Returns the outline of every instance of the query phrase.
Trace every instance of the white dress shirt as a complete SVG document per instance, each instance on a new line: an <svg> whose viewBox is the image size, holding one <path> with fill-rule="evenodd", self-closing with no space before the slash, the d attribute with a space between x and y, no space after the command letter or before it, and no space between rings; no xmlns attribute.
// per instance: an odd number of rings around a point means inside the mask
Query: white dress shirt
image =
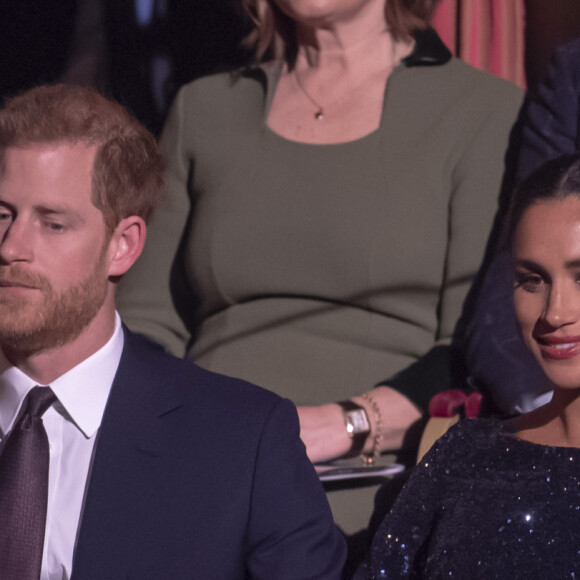
<svg viewBox="0 0 580 580"><path fill-rule="evenodd" d="M71 575L73 554L79 525L89 469L95 442L114 377L118 367L124 342L120 318L116 313L115 329L111 338L100 350L54 381L50 385L58 400L43 416L43 422L48 436L50 452L47 519L40 580L68 580ZM7 361L0 351L0 439L9 433L23 401L30 389L38 384Z"/></svg>

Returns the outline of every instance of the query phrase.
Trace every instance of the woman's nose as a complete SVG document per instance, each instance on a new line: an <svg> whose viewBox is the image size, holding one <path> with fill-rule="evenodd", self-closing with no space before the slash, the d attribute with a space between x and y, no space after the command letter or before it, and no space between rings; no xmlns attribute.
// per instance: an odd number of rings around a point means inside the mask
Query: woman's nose
<svg viewBox="0 0 580 580"><path fill-rule="evenodd" d="M575 284L573 288L570 288L570 284L564 284L556 286L552 286L547 298L543 319L552 327L555 328L573 323L578 321L580 309L580 289Z"/></svg>

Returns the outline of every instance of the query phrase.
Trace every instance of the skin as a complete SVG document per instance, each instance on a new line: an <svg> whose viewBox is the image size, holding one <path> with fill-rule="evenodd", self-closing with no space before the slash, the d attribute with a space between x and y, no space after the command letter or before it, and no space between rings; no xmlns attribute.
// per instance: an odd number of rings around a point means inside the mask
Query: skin
<svg viewBox="0 0 580 580"><path fill-rule="evenodd" d="M305 445L309 457L314 463L339 457L347 453L351 445L351 440L346 430L342 408L336 404L332 403L315 407L298 407L298 412L301 430L300 435ZM411 425L421 417L421 412L405 397L396 391L387 387L380 387L369 391L380 410L383 427L381 446L381 450L399 449L402 445L405 434ZM353 395L352 400L366 409L371 426L371 434L367 439L363 451L367 453L371 452L373 445L373 436L376 431L376 418L371 406L361 397Z"/></svg>
<svg viewBox="0 0 580 580"><path fill-rule="evenodd" d="M518 434L523 439L543 445L580 447L580 197L571 196L559 201L540 202L529 207L523 215L515 231L512 246L514 270L514 305L524 341L554 385L554 395L552 401L543 407L522 417Z"/></svg>
<svg viewBox="0 0 580 580"><path fill-rule="evenodd" d="M321 29L334 27L338 23L354 23L368 12L374 12L378 9L384 10L384 0L275 0L275 4L286 14L302 26Z"/></svg>
<svg viewBox="0 0 580 580"><path fill-rule="evenodd" d="M120 221L109 238L102 213L93 205L91 197L91 175L96 148L82 144L51 143L20 148L9 148L5 151L3 172L0 176L0 321L7 316L20 321L23 326L33 324L45 304L46 294L44 285L48 284L55 295L62 295L88 281L103 288L95 314L84 326L77 328L73 338L64 344L49 345L33 351L9 344L1 344L7 359L40 384L47 384L72 368L102 347L113 334L115 319L115 284L111 279L125 273L138 257L142 249L146 233L145 225L141 217L131 216Z"/></svg>
<svg viewBox="0 0 580 580"><path fill-rule="evenodd" d="M275 132L288 139L304 143L333 144L358 139L378 129L381 118L386 82L392 71L392 65L409 54L413 47L412 41L394 42L388 31L384 14L385 0L275 0L276 4L297 23L298 52L294 71L284 69L276 90L268 118L268 125ZM300 87L297 75L303 88L325 111L324 121L316 121L313 116L317 108Z"/></svg>

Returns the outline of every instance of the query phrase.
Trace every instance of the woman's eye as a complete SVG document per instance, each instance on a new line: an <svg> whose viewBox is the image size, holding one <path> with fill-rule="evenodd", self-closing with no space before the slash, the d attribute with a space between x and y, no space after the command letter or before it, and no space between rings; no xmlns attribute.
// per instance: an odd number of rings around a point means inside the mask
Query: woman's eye
<svg viewBox="0 0 580 580"><path fill-rule="evenodd" d="M521 273L515 272L515 279L516 287L521 288L529 292L537 292L541 290L544 283L544 279L540 275L529 273Z"/></svg>

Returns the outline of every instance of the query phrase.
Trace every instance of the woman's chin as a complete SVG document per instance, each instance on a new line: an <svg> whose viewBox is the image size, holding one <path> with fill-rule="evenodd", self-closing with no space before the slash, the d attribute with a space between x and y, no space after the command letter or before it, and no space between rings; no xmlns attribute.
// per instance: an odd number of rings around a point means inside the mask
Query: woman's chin
<svg viewBox="0 0 580 580"><path fill-rule="evenodd" d="M554 385L555 389L564 390L573 390L580 389L580 361L570 364L571 360L563 360L561 361L551 361L547 364L544 360L541 365L544 372L550 381Z"/></svg>

